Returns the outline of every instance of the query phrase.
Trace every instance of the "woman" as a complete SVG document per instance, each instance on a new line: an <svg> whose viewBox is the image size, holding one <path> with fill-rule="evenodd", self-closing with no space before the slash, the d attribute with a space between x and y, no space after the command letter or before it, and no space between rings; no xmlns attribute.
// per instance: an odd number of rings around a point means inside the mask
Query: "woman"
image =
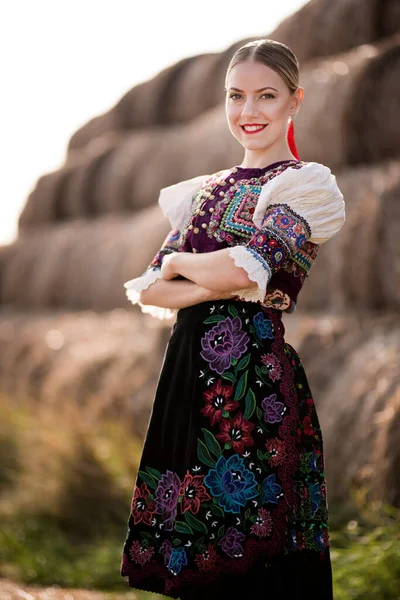
<svg viewBox="0 0 400 600"><path fill-rule="evenodd" d="M183 599L233 600L302 598L331 600L332 586L323 444L319 421L303 365L295 349L285 341L282 313L294 310L300 290L322 244L339 231L345 220L344 201L333 174L325 165L298 160L291 121L297 113L303 99L296 58L286 45L270 40L260 40L243 46L233 56L226 75L226 112L230 130L244 148L243 164L163 189L158 202L173 226L163 245L144 275L126 283L128 299L159 318L177 315L163 363L132 500L121 570L130 586Z"/></svg>

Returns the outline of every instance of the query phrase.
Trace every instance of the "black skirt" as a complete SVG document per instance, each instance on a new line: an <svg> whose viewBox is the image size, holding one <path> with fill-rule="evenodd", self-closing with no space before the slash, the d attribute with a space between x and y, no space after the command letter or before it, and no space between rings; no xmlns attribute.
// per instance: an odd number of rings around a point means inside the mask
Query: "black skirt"
<svg viewBox="0 0 400 600"><path fill-rule="evenodd" d="M218 301L201 303L178 311L164 358L134 489L120 571L131 587L185 600L208 600L285 599L329 600L333 598L323 444L317 413L301 360L292 346L285 342L281 311L244 301Z"/></svg>

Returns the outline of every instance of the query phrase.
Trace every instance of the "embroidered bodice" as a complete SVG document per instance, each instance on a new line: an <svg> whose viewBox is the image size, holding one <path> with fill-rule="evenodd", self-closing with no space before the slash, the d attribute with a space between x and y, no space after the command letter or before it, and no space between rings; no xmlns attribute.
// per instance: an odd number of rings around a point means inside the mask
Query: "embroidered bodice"
<svg viewBox="0 0 400 600"><path fill-rule="evenodd" d="M142 310L160 318L172 317L177 311L140 304L139 296L141 289L145 289L159 278L163 257L172 252L210 252L227 247L236 265L245 269L250 280L256 282L258 286L232 291L239 299L255 302L287 312L292 312L296 307L298 295L316 257L319 247L340 229L346 219L343 197L329 168L319 163L290 160L276 162L261 169L237 167L194 178L163 189L160 194L159 205L170 221L172 228L162 246L142 276L125 283L128 298L141 306Z"/></svg>

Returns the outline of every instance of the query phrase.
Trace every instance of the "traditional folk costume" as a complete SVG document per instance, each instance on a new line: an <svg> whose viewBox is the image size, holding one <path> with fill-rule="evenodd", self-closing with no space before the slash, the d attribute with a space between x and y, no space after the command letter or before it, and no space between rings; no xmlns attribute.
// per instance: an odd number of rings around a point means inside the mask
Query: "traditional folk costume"
<svg viewBox="0 0 400 600"><path fill-rule="evenodd" d="M285 160L260 168L236 167L173 185L161 191L159 203L172 228L159 252L143 274L125 284L128 299L159 319L177 315L163 361L134 490L120 571L131 587L185 600L281 600L299 598L331 600L332 582L323 442L316 409L301 359L295 349L285 341L282 313L295 311L299 293L321 245L341 229L346 217L343 197L329 168L320 163ZM243 268L258 286L233 292L240 299L209 301L175 311L141 304L138 294L159 278L163 257L172 252L210 252L227 247L236 265Z"/></svg>

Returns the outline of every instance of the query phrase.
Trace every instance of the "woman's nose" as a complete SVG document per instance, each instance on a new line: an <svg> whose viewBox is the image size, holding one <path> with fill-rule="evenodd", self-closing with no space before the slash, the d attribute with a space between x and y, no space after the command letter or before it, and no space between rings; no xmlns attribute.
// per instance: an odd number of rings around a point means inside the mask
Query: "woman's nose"
<svg viewBox="0 0 400 600"><path fill-rule="evenodd" d="M242 117L247 117L245 116L253 117L257 115L258 113L257 105L255 100L251 98L248 97L245 101L242 111Z"/></svg>

